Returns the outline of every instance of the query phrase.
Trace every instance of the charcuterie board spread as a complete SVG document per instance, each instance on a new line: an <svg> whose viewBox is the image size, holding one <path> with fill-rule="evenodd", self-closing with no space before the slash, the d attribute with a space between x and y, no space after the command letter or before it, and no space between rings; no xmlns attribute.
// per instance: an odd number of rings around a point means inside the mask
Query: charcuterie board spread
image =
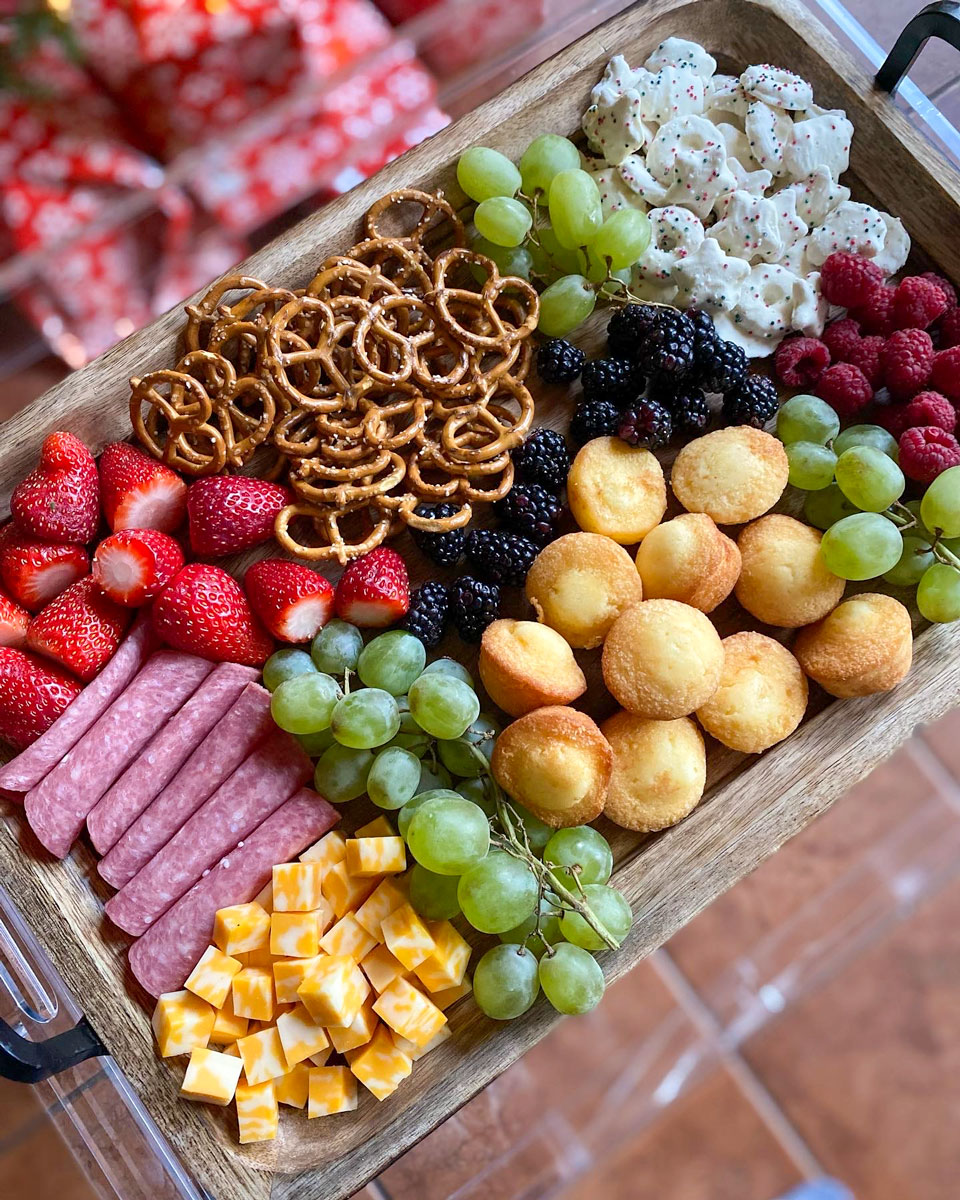
<svg viewBox="0 0 960 1200"><path fill-rule="evenodd" d="M552 123L540 105L515 137L439 139L442 187L399 163L298 280L247 271L224 278L191 303L168 362L144 352L106 444L66 421L44 437L0 535L0 734L16 754L0 771L0 789L21 809L22 849L46 880L82 861L125 1005L167 1066L159 1076L191 1106L163 1103L163 1126L183 1153L197 1104L229 1111L214 1127L245 1148L235 1162L289 1172L348 1159L322 1195L346 1194L390 1154L391 1106L406 1123L392 1151L444 1112L411 1118L420 1073L431 1096L453 1064L485 1063L449 1102L455 1106L497 1069L483 1048L518 1033L500 1067L553 1016L585 1014L650 940L645 913L672 895L654 847L726 839L716 782L736 769L766 783L771 813L791 792L789 746L822 756L808 776L821 793L765 838L766 853L905 735L912 717L954 701L954 678L927 704L914 699L935 673L934 629L960 619L960 308L953 282L911 249L910 213L888 212L847 172L860 135L835 93L782 64L802 58L693 40L681 8L644 29L645 10L619 21L577 74L577 120ZM841 723L848 704L858 760L828 784L824 708ZM238 1177L201 1157L190 1164L230 1195ZM538 102L551 95L542 72L528 84ZM703 903L744 865L701 892Z"/></svg>

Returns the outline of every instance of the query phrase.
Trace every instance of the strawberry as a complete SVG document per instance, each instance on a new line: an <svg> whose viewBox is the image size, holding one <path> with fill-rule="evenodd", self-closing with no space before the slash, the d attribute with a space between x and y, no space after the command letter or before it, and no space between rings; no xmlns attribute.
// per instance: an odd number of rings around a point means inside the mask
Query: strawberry
<svg viewBox="0 0 960 1200"><path fill-rule="evenodd" d="M220 556L251 548L272 537L276 515L293 500L287 488L278 484L247 476L216 476L198 480L189 487L187 505L191 548L196 555Z"/></svg>
<svg viewBox="0 0 960 1200"><path fill-rule="evenodd" d="M86 445L78 438L68 432L55 432L44 438L38 466L14 490L11 500L11 511L17 531L29 537L61 543L86 543L94 537L100 516L99 489L95 460Z"/></svg>
<svg viewBox="0 0 960 1200"><path fill-rule="evenodd" d="M84 546L59 544L37 541L18 536L10 526L11 532L0 541L0 583L13 600L31 612L37 612L69 586L89 574L89 557Z"/></svg>
<svg viewBox="0 0 960 1200"><path fill-rule="evenodd" d="M279 559L264 559L252 565L246 573L244 583L252 608L271 634L281 641L297 643L311 640L333 614L334 590L327 578L305 565Z"/></svg>
<svg viewBox="0 0 960 1200"><path fill-rule="evenodd" d="M27 626L30 619L29 613L0 591L0 646L19 647L25 644Z"/></svg>
<svg viewBox="0 0 960 1200"><path fill-rule="evenodd" d="M163 590L153 604L152 621L157 634L173 648L215 661L228 661L257 666L262 665L273 649L272 640L257 620L239 583L221 568L212 565L193 563L183 568Z"/></svg>
<svg viewBox="0 0 960 1200"><path fill-rule="evenodd" d="M102 541L94 554L92 574L101 590L116 603L129 607L137 607L153 599L184 565L184 557L179 543L169 535L153 529L136 530L126 529L113 534Z"/></svg>
<svg viewBox="0 0 960 1200"><path fill-rule="evenodd" d="M103 594L92 577L87 577L69 587L31 620L27 632L27 645L33 650L57 661L85 682L89 682L113 655L126 629L130 615L128 611Z"/></svg>
<svg viewBox="0 0 960 1200"><path fill-rule="evenodd" d="M105 446L99 461L100 483L104 512L111 530L134 529L154 529L170 534L181 524L185 511L187 487L184 481L169 467L128 443L118 442Z"/></svg>
<svg viewBox="0 0 960 1200"><path fill-rule="evenodd" d="M0 736L17 750L23 750L46 731L82 690L81 685L62 668L16 649L4 646L0 651Z"/></svg>
<svg viewBox="0 0 960 1200"><path fill-rule="evenodd" d="M383 627L398 621L409 609L409 582L406 567L400 555L391 549L380 547L352 562L346 569L337 586L335 596L335 608L338 616L360 627Z"/></svg>

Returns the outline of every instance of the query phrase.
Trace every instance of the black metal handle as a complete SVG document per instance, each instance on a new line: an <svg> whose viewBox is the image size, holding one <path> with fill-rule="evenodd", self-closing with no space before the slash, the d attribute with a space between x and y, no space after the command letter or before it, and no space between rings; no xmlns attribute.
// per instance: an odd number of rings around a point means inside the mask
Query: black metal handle
<svg viewBox="0 0 960 1200"><path fill-rule="evenodd" d="M0 1018L0 1076L17 1082L35 1083L48 1078L91 1058L106 1055L108 1051L86 1018L82 1017L76 1026L40 1042L29 1041Z"/></svg>
<svg viewBox="0 0 960 1200"><path fill-rule="evenodd" d="M878 72L875 80L877 87L892 94L898 87L928 40L932 37L940 38L960 50L960 4L955 0L939 0L929 4L912 18L906 26Z"/></svg>

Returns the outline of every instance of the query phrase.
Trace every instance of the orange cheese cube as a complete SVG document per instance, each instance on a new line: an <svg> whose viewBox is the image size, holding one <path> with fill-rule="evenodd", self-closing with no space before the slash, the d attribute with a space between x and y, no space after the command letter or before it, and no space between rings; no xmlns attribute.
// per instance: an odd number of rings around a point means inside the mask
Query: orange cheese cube
<svg viewBox="0 0 960 1200"><path fill-rule="evenodd" d="M282 1014L277 1020L276 1025L287 1064L291 1068L328 1047L329 1041L324 1029L314 1021L307 1010L302 1004L298 1004L290 1012Z"/></svg>
<svg viewBox="0 0 960 1200"><path fill-rule="evenodd" d="M222 1007L229 995L233 978L243 966L240 961L224 954L214 946L210 946L204 952L186 981L185 988L217 1008Z"/></svg>
<svg viewBox="0 0 960 1200"><path fill-rule="evenodd" d="M268 881L257 895L253 898L253 902L260 904L263 909L269 914L273 912L272 889L272 881Z"/></svg>
<svg viewBox="0 0 960 1200"><path fill-rule="evenodd" d="M385 816L381 815L372 821L360 828L356 830L353 836L356 839L378 837L388 837L396 835L396 831Z"/></svg>
<svg viewBox="0 0 960 1200"><path fill-rule="evenodd" d="M210 1037L212 1043L224 1045L235 1041L248 1033L249 1020L245 1017L237 1016L234 1010L232 995L228 995L222 1007L217 1010L213 1027Z"/></svg>
<svg viewBox="0 0 960 1200"><path fill-rule="evenodd" d="M275 999L273 976L271 972L263 968L245 967L234 977L232 992L234 1015L258 1021L270 1021L274 1019Z"/></svg>
<svg viewBox="0 0 960 1200"><path fill-rule="evenodd" d="M346 913L320 940L319 947L329 955L349 957L358 963L376 944L376 939L361 926L353 913Z"/></svg>
<svg viewBox="0 0 960 1200"><path fill-rule="evenodd" d="M361 960L360 965L376 992L380 993L394 978L405 974L405 968L385 946L377 945Z"/></svg>
<svg viewBox="0 0 960 1200"><path fill-rule="evenodd" d="M300 1109L305 1107L307 1102L309 1089L309 1069L304 1063L300 1063L295 1066L285 1075L273 1080L277 1102Z"/></svg>
<svg viewBox="0 0 960 1200"><path fill-rule="evenodd" d="M271 1080L257 1085L240 1083L237 1087L235 1099L239 1130L239 1142L244 1144L275 1139L279 1123L279 1113L274 1084Z"/></svg>
<svg viewBox="0 0 960 1200"><path fill-rule="evenodd" d="M406 869L405 845L403 839L398 836L354 838L346 842L346 865L350 874L357 877L398 874Z"/></svg>
<svg viewBox="0 0 960 1200"><path fill-rule="evenodd" d="M217 1051L203 1048L196 1048L192 1051L180 1092L187 1098L225 1106L232 1100L243 1069L243 1064L240 1059Z"/></svg>
<svg viewBox="0 0 960 1200"><path fill-rule="evenodd" d="M267 969L272 969L272 965L274 957L269 948L269 942L260 948L255 950L240 953L236 956L238 961L245 967L255 967Z"/></svg>
<svg viewBox="0 0 960 1200"><path fill-rule="evenodd" d="M357 1106L357 1082L348 1067L314 1067L309 1070L308 1118L356 1110Z"/></svg>
<svg viewBox="0 0 960 1200"><path fill-rule="evenodd" d="M298 995L315 1021L327 1027L351 1025L369 992L369 984L357 965L351 958L340 956L321 956L298 989Z"/></svg>
<svg viewBox="0 0 960 1200"><path fill-rule="evenodd" d="M388 948L407 970L412 970L434 953L436 946L428 928L409 903L405 903L384 918L381 924L383 940Z"/></svg>
<svg viewBox="0 0 960 1200"><path fill-rule="evenodd" d="M341 832L334 830L327 834L299 855L299 862L318 862L323 869L324 874L335 864L344 860L345 856L345 837Z"/></svg>
<svg viewBox="0 0 960 1200"><path fill-rule="evenodd" d="M408 1039L403 1037L395 1032L390 1032L397 1047L415 1062L451 1036L451 1031L449 1025L443 1025L431 1040L422 1047L419 1047Z"/></svg>
<svg viewBox="0 0 960 1200"><path fill-rule="evenodd" d="M308 912L317 908L322 898L321 883L324 872L322 864L314 862L298 862L273 866L272 892L274 912Z"/></svg>
<svg viewBox="0 0 960 1200"><path fill-rule="evenodd" d="M324 956L320 954L314 957L303 959L276 959L272 967L275 984L275 990L278 1003L299 1003L298 989L309 973Z"/></svg>
<svg viewBox="0 0 960 1200"><path fill-rule="evenodd" d="M375 881L368 878L350 876L344 860L330 867L324 874L322 887L324 896L332 906L335 916L339 919L349 911L354 911L360 906L373 889Z"/></svg>
<svg viewBox="0 0 960 1200"><path fill-rule="evenodd" d="M378 1100L383 1100L393 1093L402 1081L412 1072L412 1059L398 1048L386 1027L381 1026L374 1035L372 1040L350 1061L350 1070Z"/></svg>
<svg viewBox="0 0 960 1200"><path fill-rule="evenodd" d="M470 980L466 977L459 985L431 993L430 998L434 1005L444 1011L468 994L473 990Z"/></svg>
<svg viewBox="0 0 960 1200"><path fill-rule="evenodd" d="M418 989L405 979L398 977L380 995L373 1006L374 1011L392 1030L421 1047L426 1046L443 1026L448 1018Z"/></svg>
<svg viewBox="0 0 960 1200"><path fill-rule="evenodd" d="M376 939L382 941L382 920L406 902L406 895L394 880L384 878L356 912L356 918L359 924Z"/></svg>
<svg viewBox="0 0 960 1200"><path fill-rule="evenodd" d="M366 1044L370 1041L377 1026L378 1021L369 1002L365 1002L361 1007L354 1021L348 1027L330 1027L328 1031L330 1041L335 1050L341 1054Z"/></svg>
<svg viewBox="0 0 960 1200"><path fill-rule="evenodd" d="M315 957L319 951L319 924L316 913L275 911L271 916L270 950L272 955L305 958Z"/></svg>
<svg viewBox="0 0 960 1200"><path fill-rule="evenodd" d="M213 943L225 954L233 956L239 953L251 951L266 947L269 939L270 918L264 909L254 901L246 904L235 905L218 910L215 916Z"/></svg>
<svg viewBox="0 0 960 1200"><path fill-rule="evenodd" d="M289 1068L285 1058L279 1034L275 1026L270 1026L255 1033L238 1040L237 1044L244 1064L244 1071L248 1083L255 1085L278 1077L286 1073Z"/></svg>
<svg viewBox="0 0 960 1200"><path fill-rule="evenodd" d="M332 1045L328 1047L316 1054L311 1055L309 1059L310 1063L316 1066L325 1066L333 1052Z"/></svg>
<svg viewBox="0 0 960 1200"><path fill-rule="evenodd" d="M158 999L152 1018L152 1024L161 1057L169 1057L190 1053L193 1049L207 1047L213 1028L215 1019L215 1009L203 999L186 990L163 993Z"/></svg>
<svg viewBox="0 0 960 1200"><path fill-rule="evenodd" d="M430 922L428 927L436 946L434 952L414 969L415 975L431 993L459 985L465 976L471 953L471 947L449 921Z"/></svg>

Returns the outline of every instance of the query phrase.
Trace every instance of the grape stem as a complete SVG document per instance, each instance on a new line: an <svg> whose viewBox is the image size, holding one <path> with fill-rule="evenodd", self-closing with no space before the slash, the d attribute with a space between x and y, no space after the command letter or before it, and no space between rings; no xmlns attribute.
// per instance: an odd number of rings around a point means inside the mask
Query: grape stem
<svg viewBox="0 0 960 1200"><path fill-rule="evenodd" d="M909 509L897 500L884 513L898 527L901 534L909 530L918 528L919 523L917 519ZM935 530L932 542L925 538L932 552L939 562L960 570L960 558L942 544L942 534L941 530Z"/></svg>

